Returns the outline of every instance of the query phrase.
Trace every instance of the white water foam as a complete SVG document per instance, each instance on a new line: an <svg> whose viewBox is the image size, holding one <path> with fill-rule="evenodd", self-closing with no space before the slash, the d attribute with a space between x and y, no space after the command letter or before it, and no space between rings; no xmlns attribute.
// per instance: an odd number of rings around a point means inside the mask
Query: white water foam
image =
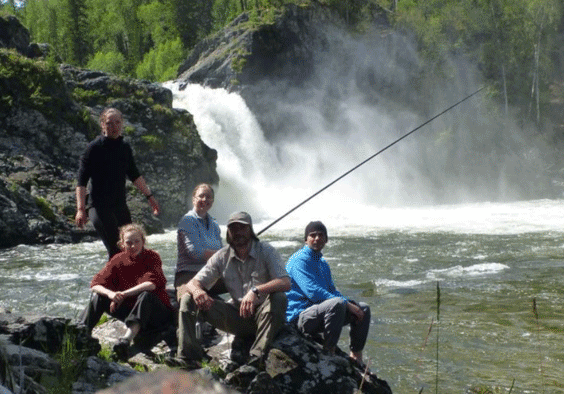
<svg viewBox="0 0 564 394"><path fill-rule="evenodd" d="M479 276L494 275L502 271L511 268L505 264L495 263L482 263L465 267L459 265L442 269L435 269L429 270L426 274L426 278L430 280L438 280L446 278L474 277Z"/></svg>
<svg viewBox="0 0 564 394"><path fill-rule="evenodd" d="M186 109L192 113L202 139L209 146L218 150L218 172L221 179L212 213L222 225L232 211L247 210L252 214L255 224L255 231L259 231L333 179L350 165L352 159L344 153L348 148L347 139L353 138L364 153L374 149L373 137L346 134L340 139L326 135L309 136L304 131L304 136L272 145L266 140L255 118L239 95L220 89L210 89L190 84L181 92L175 83L166 83L174 95L174 106ZM378 160L352 176L341 181L277 223L269 232L282 236L293 234L311 220L323 220L334 235L376 235L382 231L435 232L449 232L473 234L517 234L531 232L562 232L561 219L564 215L564 200L543 200L507 203L480 203L407 207L386 207L379 204L378 192L369 198L374 185L370 185L377 170L385 178L386 160ZM307 139L324 140L323 146L317 146ZM389 184L381 178L383 185ZM368 138L361 142L358 138Z"/></svg>

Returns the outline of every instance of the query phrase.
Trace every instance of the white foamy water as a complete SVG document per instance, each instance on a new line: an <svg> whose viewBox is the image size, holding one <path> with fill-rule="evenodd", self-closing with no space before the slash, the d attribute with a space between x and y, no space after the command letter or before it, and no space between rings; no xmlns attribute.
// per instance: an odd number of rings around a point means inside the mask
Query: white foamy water
<svg viewBox="0 0 564 394"><path fill-rule="evenodd" d="M274 146L265 139L259 125L240 96L221 89L211 89L189 84L181 92L175 83L166 83L174 95L174 106L186 109L192 114L203 141L211 147L218 150L218 170L220 181L213 213L223 225L231 211L248 210L255 220L255 230L259 231L367 157L392 141L391 136L385 143L373 138L355 134L355 139L365 139L355 145L362 147L355 158L343 154L351 135L347 134L340 140L334 136L316 134L293 138L288 141L280 141ZM340 235L355 234L364 230L368 235L387 230L466 233L471 234L513 234L542 231L561 231L564 205L563 200L543 200L507 203L482 203L430 206L388 207L388 202L370 198L370 192L379 197L383 193L382 189L368 183L373 181L375 172L381 171L386 164L386 155L394 157L396 152L389 151L341 180L290 214L268 230L277 233L285 233L310 221L321 219ZM324 141L323 145L311 145L316 138ZM384 190L389 181L381 179Z"/></svg>

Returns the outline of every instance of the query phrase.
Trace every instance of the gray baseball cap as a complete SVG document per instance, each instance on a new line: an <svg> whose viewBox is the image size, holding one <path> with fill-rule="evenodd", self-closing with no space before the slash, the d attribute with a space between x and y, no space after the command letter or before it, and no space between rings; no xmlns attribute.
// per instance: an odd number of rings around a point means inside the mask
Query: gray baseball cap
<svg viewBox="0 0 564 394"><path fill-rule="evenodd" d="M241 212L236 212L231 214L228 220L227 225L228 226L234 223L240 223L252 226L252 220L250 215L246 212L240 211Z"/></svg>

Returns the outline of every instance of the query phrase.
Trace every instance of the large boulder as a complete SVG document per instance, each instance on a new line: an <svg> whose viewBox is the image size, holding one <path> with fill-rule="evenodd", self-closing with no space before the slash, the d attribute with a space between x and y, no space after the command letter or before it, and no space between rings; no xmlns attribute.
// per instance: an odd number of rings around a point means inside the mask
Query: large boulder
<svg viewBox="0 0 564 394"><path fill-rule="evenodd" d="M386 381L380 379L367 368L351 360L345 353L338 349L334 355L329 354L320 344L305 337L291 326L285 326L274 342L263 364L255 365L244 365L229 373L225 379L226 383L248 394L270 393L277 394L307 394L348 393L357 392L375 394L392 394L391 390Z"/></svg>

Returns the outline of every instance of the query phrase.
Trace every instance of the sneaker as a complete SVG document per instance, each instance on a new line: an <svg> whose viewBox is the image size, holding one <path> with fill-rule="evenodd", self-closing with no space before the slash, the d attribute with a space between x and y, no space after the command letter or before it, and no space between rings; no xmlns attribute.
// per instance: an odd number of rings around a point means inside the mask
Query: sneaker
<svg viewBox="0 0 564 394"><path fill-rule="evenodd" d="M116 344L114 344L113 348L113 352L114 358L118 360L123 362L127 361L129 357L128 356L129 351L130 341L124 338L120 338Z"/></svg>

